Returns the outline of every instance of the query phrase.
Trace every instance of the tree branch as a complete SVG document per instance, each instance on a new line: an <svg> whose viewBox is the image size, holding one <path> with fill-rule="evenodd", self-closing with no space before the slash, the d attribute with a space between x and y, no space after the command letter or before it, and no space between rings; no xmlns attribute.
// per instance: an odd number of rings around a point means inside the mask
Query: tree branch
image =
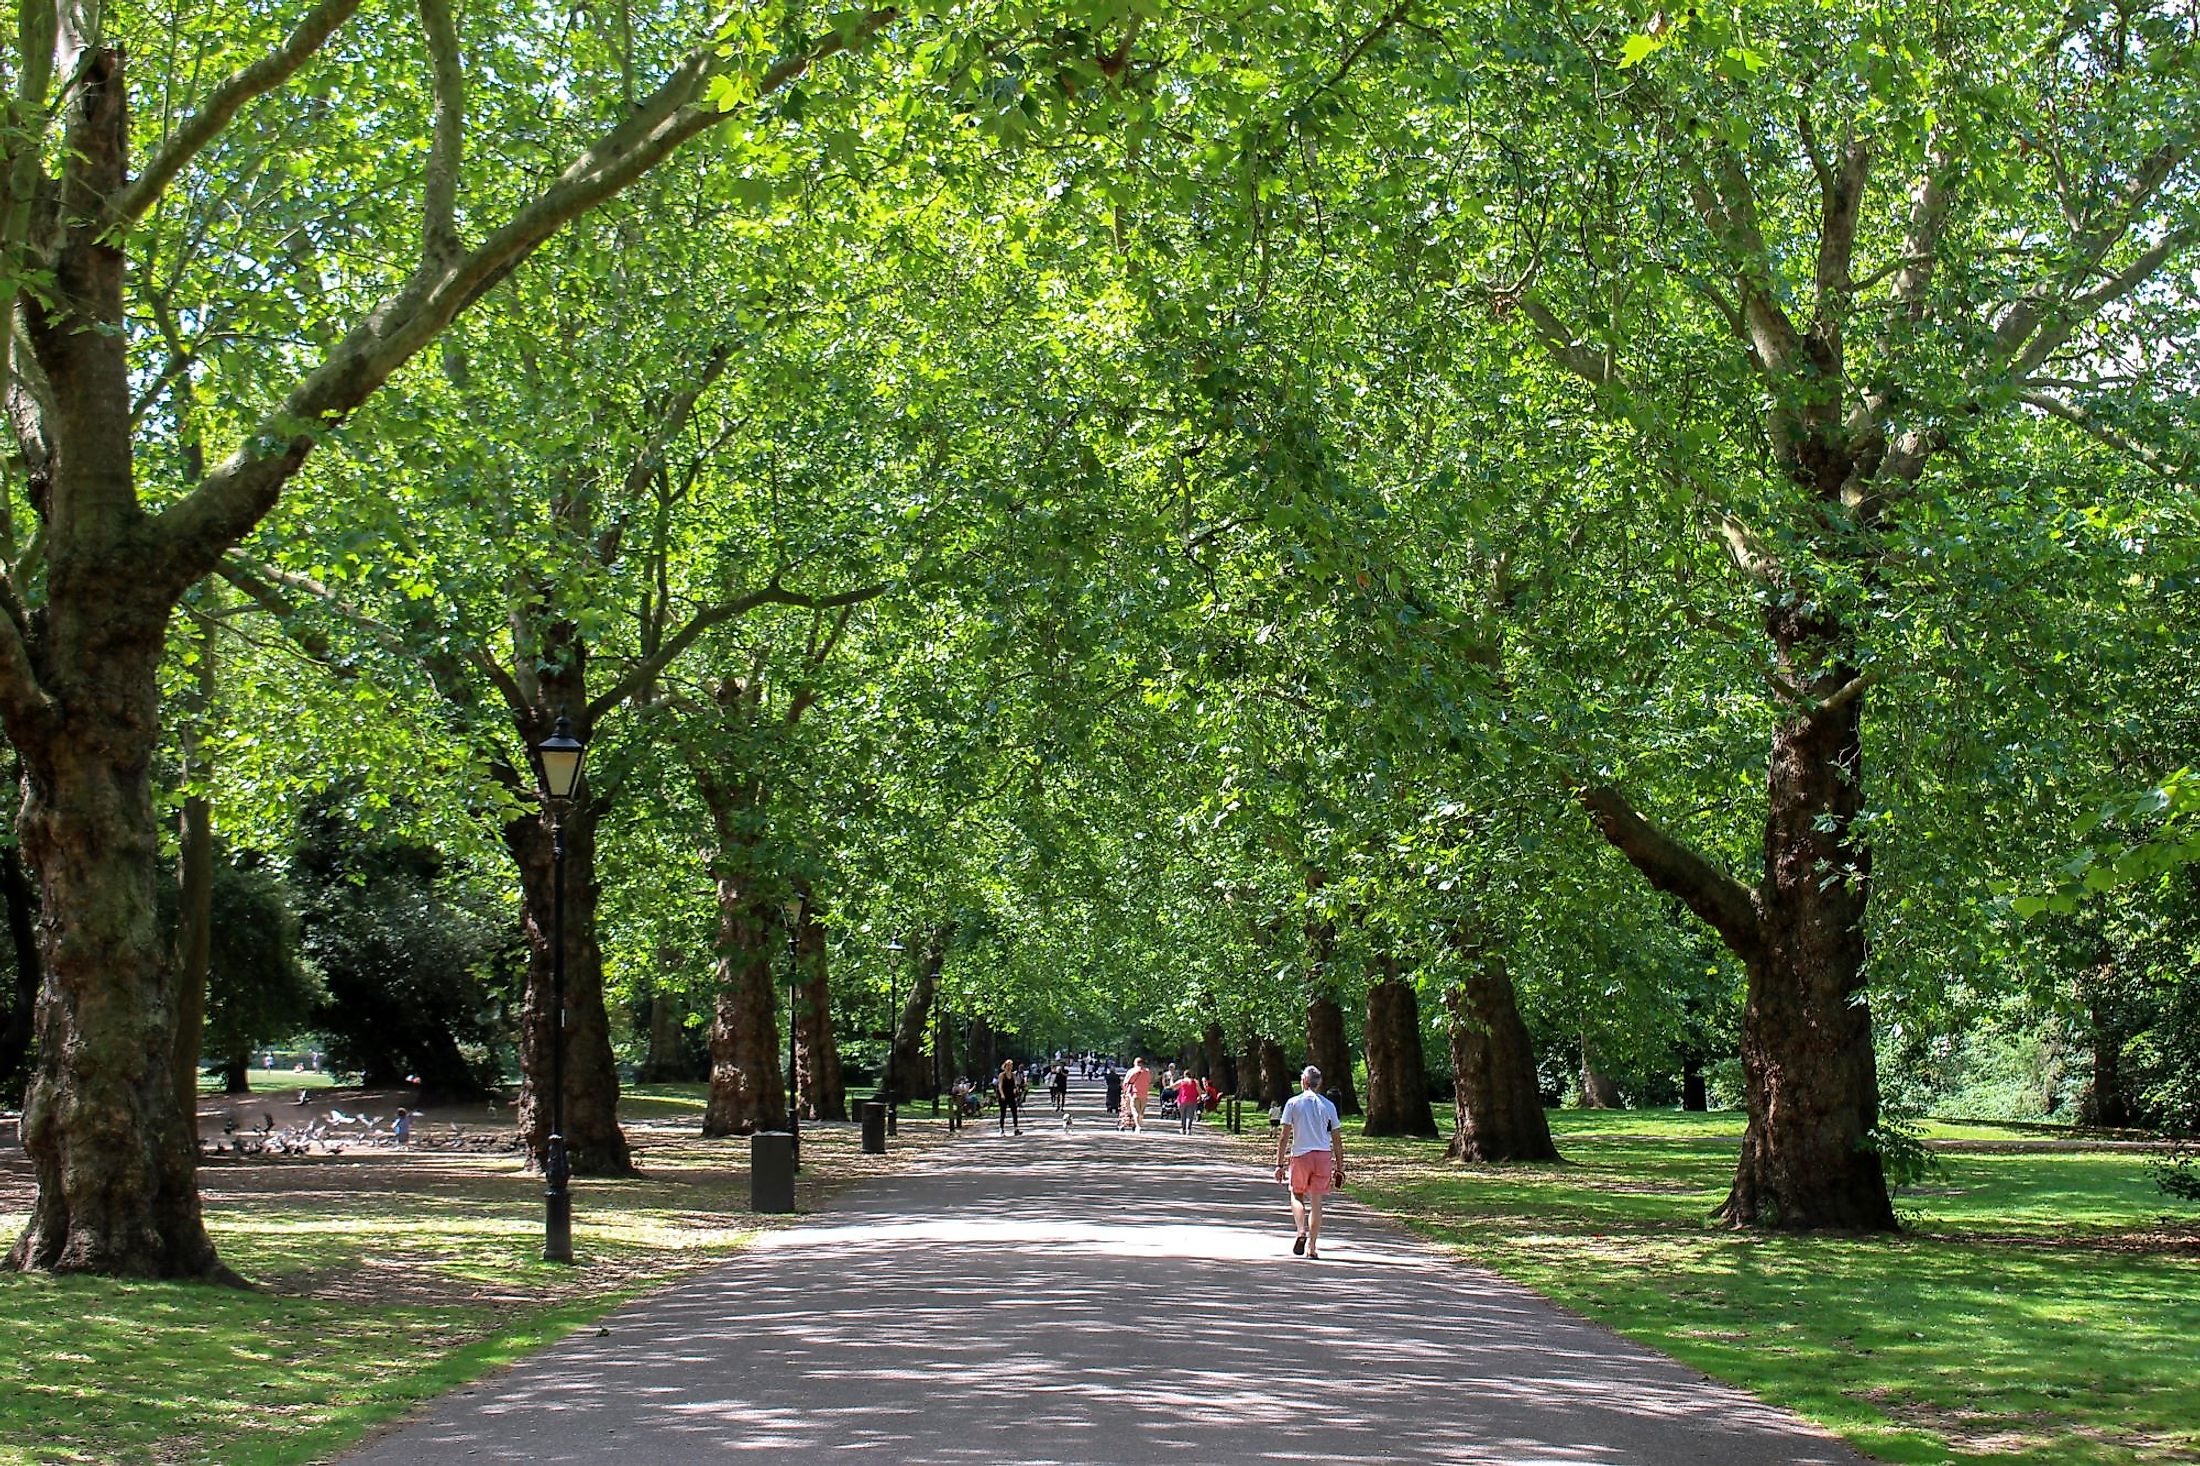
<svg viewBox="0 0 2200 1466"><path fill-rule="evenodd" d="M40 687L23 630L12 613L0 614L0 723L4 723L7 739L19 749L34 746L51 734L58 717L58 709L49 695ZM20 603L13 582L0 574L0 595L10 607Z"/></svg>
<svg viewBox="0 0 2200 1466"><path fill-rule="evenodd" d="M218 134L247 102L281 85L303 65L360 6L362 0L319 0L277 49L225 79L161 146L141 173L118 191L109 204L114 216L122 225L134 222L148 210L183 167Z"/></svg>
<svg viewBox="0 0 2200 1466"><path fill-rule="evenodd" d="M699 612L649 656L642 658L611 688L588 704L590 722L604 717L621 702L643 693L660 673L710 628L741 617L767 604L816 610L845 608L887 593L896 583L879 583L856 590L821 596L787 590L775 582L759 590Z"/></svg>
<svg viewBox="0 0 2200 1466"><path fill-rule="evenodd" d="M465 92L458 35L447 0L418 0L418 8L429 53L434 100L434 126L424 179L422 257L426 263L439 263L458 258L462 252L456 224L456 203L462 173L465 107Z"/></svg>
<svg viewBox="0 0 2200 1466"><path fill-rule="evenodd" d="M2173 482L2187 482L2185 471L2153 447L2134 439L2103 423L2084 408L2045 392L2029 390L2019 393L2019 400L2077 428L2099 442L2131 457L2160 476Z"/></svg>
<svg viewBox="0 0 2200 1466"><path fill-rule="evenodd" d="M1620 377L1608 353L1594 351L1582 345L1578 339L1541 300L1532 295L1522 295L1517 308L1526 316L1549 356L1560 366L1594 386L1601 387L1619 384Z"/></svg>
<svg viewBox="0 0 2200 1466"><path fill-rule="evenodd" d="M1601 785L1582 788L1576 796L1608 842L1621 852L1659 890L1679 898L1720 934L1730 948L1747 960L1761 945L1760 920L1755 898L1749 889L1643 818L1616 788Z"/></svg>
<svg viewBox="0 0 2200 1466"><path fill-rule="evenodd" d="M211 570L223 552L273 508L282 486L306 459L319 436L370 397L388 377L565 225L617 194L690 139L727 118L708 98L708 83L727 67L716 27L633 114L603 135L554 180L469 253L449 261L426 260L407 283L359 322L246 438L244 446L156 519L165 583L179 589ZM775 65L756 79L751 97L760 99L794 82L820 60L863 46L898 17L898 9L884 7Z"/></svg>

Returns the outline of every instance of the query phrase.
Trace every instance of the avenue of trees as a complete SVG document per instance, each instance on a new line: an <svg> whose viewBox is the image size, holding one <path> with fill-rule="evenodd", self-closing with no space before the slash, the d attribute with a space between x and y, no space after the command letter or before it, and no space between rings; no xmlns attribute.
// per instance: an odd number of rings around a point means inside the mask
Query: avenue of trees
<svg viewBox="0 0 2200 1466"><path fill-rule="evenodd" d="M1724 1219L1742 1227L1892 1230L1909 1113L1957 1093L2106 1125L2200 1130L2200 832L2195 393L2200 320L2200 12L2169 0L1555 7L1482 0L1010 0L701 10L677 0L459 8L440 0L20 0L0 145L7 476L0 500L0 718L21 803L0 867L8 924L0 1078L18 1084L39 1199L8 1267L140 1276L227 1277L200 1218L191 1114L200 1068L307 1031L362 1076L463 1096L516 1077L518 1141L539 1163L548 1133L555 867L530 749L564 717L591 750L565 833L566 1131L582 1173L627 1172L620 1072L708 1081L708 1135L844 1115L854 1068L918 1094L1006 1055L1096 1043L1177 1055L1266 1100L1310 1057L1373 1132L1434 1135L1431 1095L1449 1097L1460 1163L1550 1158L1546 1102L1735 1104L1748 1124Z"/></svg>

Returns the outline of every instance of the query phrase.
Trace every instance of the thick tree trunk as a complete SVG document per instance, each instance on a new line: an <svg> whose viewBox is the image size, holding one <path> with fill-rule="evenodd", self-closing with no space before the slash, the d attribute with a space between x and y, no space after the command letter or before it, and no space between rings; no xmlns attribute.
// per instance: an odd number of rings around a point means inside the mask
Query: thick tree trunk
<svg viewBox="0 0 2200 1466"><path fill-rule="evenodd" d="M1365 1040L1368 1069L1365 1133L1370 1136L1407 1136L1433 1138L1439 1133L1428 1097L1428 1085L1417 996L1413 984L1399 976L1395 963L1384 963L1382 979L1370 985L1367 1001Z"/></svg>
<svg viewBox="0 0 2200 1466"><path fill-rule="evenodd" d="M801 1115L810 1120L844 1121L848 1118L844 1083L832 1016L828 969L827 932L806 887L801 890L801 919L798 929L796 954L802 974L802 1004L796 1027L798 1095Z"/></svg>
<svg viewBox="0 0 2200 1466"><path fill-rule="evenodd" d="M1580 1064L1578 1076L1577 1101L1581 1109L1618 1109L1623 1103L1617 1082L1597 1068L1593 1045L1585 1035L1580 1041Z"/></svg>
<svg viewBox="0 0 2200 1466"><path fill-rule="evenodd" d="M237 1096L250 1094L249 1070L250 1054L234 1054L225 1057L222 1067L223 1091L226 1095ZM196 1098L196 1071L194 1071L193 1109L195 1114Z"/></svg>
<svg viewBox="0 0 2200 1466"><path fill-rule="evenodd" d="M1324 1091L1335 1101L1340 1114L1360 1114L1360 1104L1355 1090L1351 1052L1346 1039L1343 1011L1337 1000L1326 992L1317 992L1307 1003L1307 1044L1311 1063L1322 1071Z"/></svg>
<svg viewBox="0 0 2200 1466"><path fill-rule="evenodd" d="M966 1055L974 1078L982 1084L989 1083L997 1073L1000 1061L997 1050L996 1037L987 1019L981 1016L971 1018L966 1044Z"/></svg>
<svg viewBox="0 0 2200 1466"><path fill-rule="evenodd" d="M1749 1117L1734 1185L1719 1213L1734 1224L1792 1229L1894 1230L1896 1224L1877 1147L1878 1095L1869 1011L1864 996L1870 851L1853 833L1862 798L1861 683L1842 653L1839 627L1809 619L1805 603L1787 595L1766 614L1782 676L1813 701L1776 727L1768 763L1763 882L1752 891L1642 819L1614 789L1590 788L1580 796L1606 837L1659 888L1684 900L1744 960L1748 983L1741 1046Z"/></svg>
<svg viewBox="0 0 2200 1466"><path fill-rule="evenodd" d="M19 1098L18 1081L24 1078L34 1036L36 1007L43 980L43 963L37 936L38 917L34 885L15 844L0 845L0 902L4 902L14 967L12 981L0 1005L0 1096ZM9 787L20 787L20 773Z"/></svg>
<svg viewBox="0 0 2200 1466"><path fill-rule="evenodd" d="M1446 1152L1449 1159L1475 1163L1558 1161L1538 1085L1534 1056L1508 967L1500 955L1482 948L1475 953L1469 975L1445 994L1454 1078L1454 1132Z"/></svg>
<svg viewBox="0 0 2200 1466"><path fill-rule="evenodd" d="M744 873L723 875L718 879L718 997L710 1039L711 1079L702 1134L715 1137L786 1128L787 1102L776 1012L776 985L772 961L782 926Z"/></svg>
<svg viewBox="0 0 2200 1466"><path fill-rule="evenodd" d="M602 806L583 792L562 817L565 854L565 1062L564 1133L575 1174L604 1176L633 1174L631 1156L617 1117L619 1085L603 991L602 953L595 930L600 888L595 869L596 837ZM521 877L523 926L530 952L520 1028L521 1090L517 1125L534 1167L541 1167L551 1132L549 1090L555 1023L553 991L555 868L552 828L546 819L530 814L507 823L503 836Z"/></svg>
<svg viewBox="0 0 2200 1466"><path fill-rule="evenodd" d="M197 664L191 697L187 698L180 730L181 773L187 787L179 822L178 889L175 965L177 974L178 1016L173 1061L180 1106L195 1116L210 970L214 846L210 784L212 773L206 752L205 723L211 717L217 688L214 639L211 621L201 621L195 641ZM219 598L209 589L209 610L218 605Z"/></svg>
<svg viewBox="0 0 2200 1466"><path fill-rule="evenodd" d="M196 1185L193 1118L180 1102L174 1064L177 1001L155 903L158 855L149 776L158 730L158 677L170 611L182 589L136 499L132 458L132 393L123 302L123 232L98 204L125 181L128 122L120 52L94 52L73 82L62 239L50 278L24 300L24 319L50 391L51 480L33 486L47 501L47 599L34 626L13 625L7 635L28 641L28 666L14 666L6 722L27 776L18 825L24 862L38 874L46 979L38 1016L40 1065L27 1091L21 1132L39 1188L28 1226L7 1257L7 1267L172 1278L226 1276L204 1227Z"/></svg>
<svg viewBox="0 0 2200 1466"><path fill-rule="evenodd" d="M892 1037L894 1086L900 1093L895 1097L905 1099L917 1093L924 1080L927 1031L948 944L952 936L952 927L941 927L928 934L924 940L910 944L911 982L903 994ZM974 1040L972 1046L974 1061L977 1046Z"/></svg>
<svg viewBox="0 0 2200 1466"><path fill-rule="evenodd" d="M2091 1077L2080 1107L2080 1120L2087 1125L2106 1128L2125 1128L2132 1120L2121 1077L2121 1056L2127 1038L2119 1022L2113 992L2115 969L2113 958L2104 956L2080 984L2081 997L2087 1012L2089 1045L2093 1060Z"/></svg>
<svg viewBox="0 0 2200 1466"><path fill-rule="evenodd" d="M1219 1022L1209 1020L1202 1031L1201 1054L1203 1072L1221 1091L1230 1092L1234 1086L1230 1070L1232 1066L1223 1030Z"/></svg>
<svg viewBox="0 0 2200 1466"><path fill-rule="evenodd" d="M936 1011L932 1027L932 1081L934 1095L951 1090L957 1071L954 1037L954 1022L952 1017Z"/></svg>
<svg viewBox="0 0 2200 1466"><path fill-rule="evenodd" d="M1702 1056L1691 1053L1685 1056L1683 1060L1681 1109L1685 1112L1704 1112L1708 1110L1708 1096Z"/></svg>
<svg viewBox="0 0 2200 1466"><path fill-rule="evenodd" d="M1298 1088L1296 1075L1292 1072L1288 1055L1273 1039L1263 1036L1258 1039L1257 1073L1259 1077L1260 1102L1265 1108L1284 1104Z"/></svg>
<svg viewBox="0 0 2200 1466"><path fill-rule="evenodd" d="M638 1076L642 1083L673 1083L690 1082L707 1076L703 1066L698 1065L686 1025L684 1007L673 995L660 988L652 991L647 999L646 1026L648 1042L647 1054Z"/></svg>

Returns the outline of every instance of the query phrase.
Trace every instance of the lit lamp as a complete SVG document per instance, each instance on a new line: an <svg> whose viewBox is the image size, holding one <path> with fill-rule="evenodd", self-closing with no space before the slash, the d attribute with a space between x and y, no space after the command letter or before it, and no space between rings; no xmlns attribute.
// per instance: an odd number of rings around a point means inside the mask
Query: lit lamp
<svg viewBox="0 0 2200 1466"><path fill-rule="evenodd" d="M565 849L561 818L578 785L585 755L585 744L573 736L566 710L561 707L553 732L535 746L544 798L550 816L553 842L553 921L551 1079L551 1129L545 1157L546 1201L545 1261L572 1263L570 1167L563 1130L566 1033L564 915L565 887Z"/></svg>

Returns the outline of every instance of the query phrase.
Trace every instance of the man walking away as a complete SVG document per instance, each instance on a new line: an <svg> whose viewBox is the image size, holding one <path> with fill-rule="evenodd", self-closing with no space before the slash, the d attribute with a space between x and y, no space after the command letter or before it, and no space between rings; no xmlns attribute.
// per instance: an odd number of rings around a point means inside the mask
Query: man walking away
<svg viewBox="0 0 2200 1466"><path fill-rule="evenodd" d="M1295 1233L1294 1253L1317 1259L1323 1196L1343 1182L1345 1173L1339 1116L1336 1107L1321 1092L1322 1075L1319 1069L1309 1064L1301 1073L1302 1090L1284 1105L1279 1130L1275 1179L1289 1184Z"/></svg>
<svg viewBox="0 0 2200 1466"><path fill-rule="evenodd" d="M1144 1058L1139 1056L1124 1081L1128 1099L1131 1128L1135 1131L1142 1131L1148 1099L1154 1083L1154 1073L1147 1067Z"/></svg>

